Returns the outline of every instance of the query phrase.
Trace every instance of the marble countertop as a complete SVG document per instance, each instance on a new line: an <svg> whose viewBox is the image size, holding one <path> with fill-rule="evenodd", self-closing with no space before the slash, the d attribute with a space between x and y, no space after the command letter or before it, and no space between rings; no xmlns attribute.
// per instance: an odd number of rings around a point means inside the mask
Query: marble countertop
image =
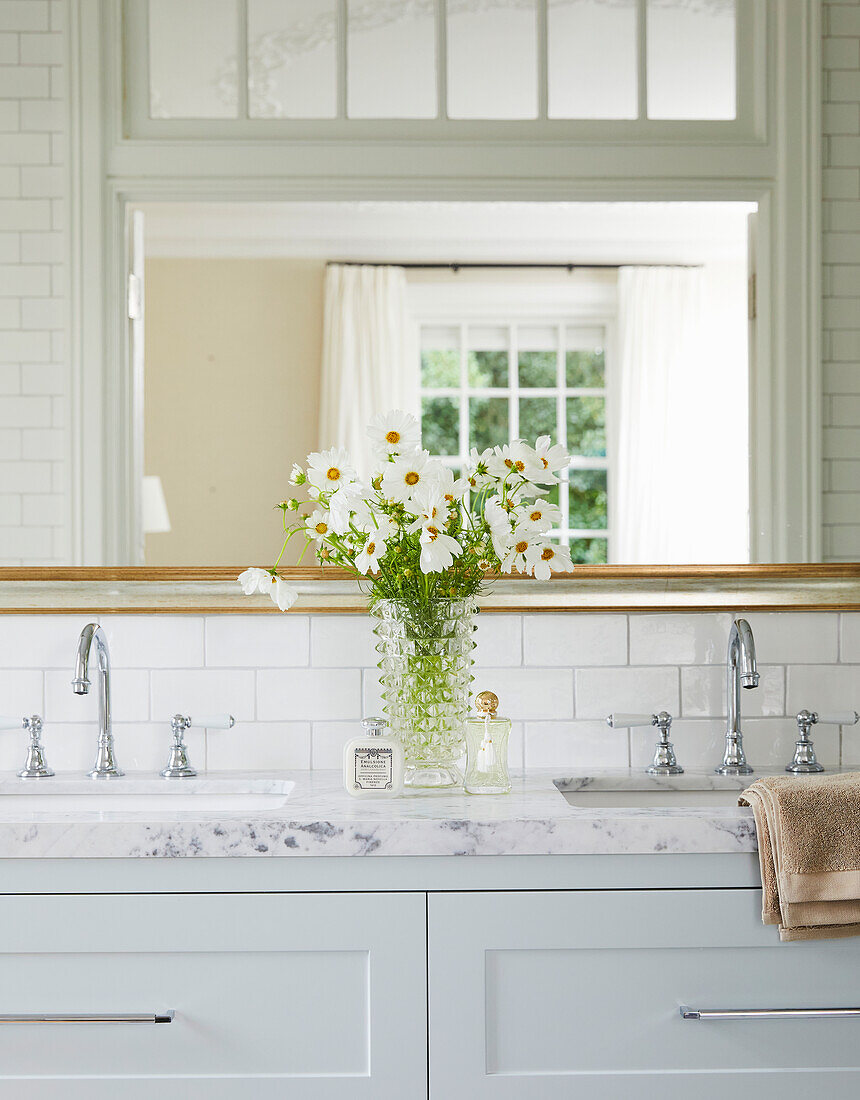
<svg viewBox="0 0 860 1100"><path fill-rule="evenodd" d="M33 787L19 788L11 777L0 777L0 858L171 858L175 857L557 855L669 853L755 853L756 839L751 810L738 807L730 789L724 805L671 806L672 791L666 793L667 805L634 808L569 805L559 788L573 791L601 785L619 789L649 785L642 772L598 771L560 778L559 771L540 770L514 777L512 793L506 796L468 796L462 793L420 791L390 800L355 800L345 793L335 772L288 772L253 777L257 791L282 791L294 784L284 804L262 809L229 809L227 796L223 808L185 809L191 799L186 795L179 810L166 797L145 812L70 808L58 798L58 808L33 811L34 798L21 799L28 809L16 808L15 791L29 795ZM209 808L227 778L223 773L193 780ZM703 788L714 783L708 776L688 773L672 784ZM155 790L154 777L145 775L114 781L132 790L137 779L144 781L140 791ZM32 782L61 784L65 777Z"/></svg>

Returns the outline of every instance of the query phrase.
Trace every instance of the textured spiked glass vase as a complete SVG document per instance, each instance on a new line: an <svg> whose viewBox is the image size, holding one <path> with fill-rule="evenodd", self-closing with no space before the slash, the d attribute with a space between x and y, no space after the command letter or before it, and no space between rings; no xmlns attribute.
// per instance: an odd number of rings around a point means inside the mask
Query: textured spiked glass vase
<svg viewBox="0 0 860 1100"><path fill-rule="evenodd" d="M404 601L386 600L377 602L373 609L385 712L393 732L399 737L404 747L406 768L405 784L414 787L442 788L462 785L463 777L458 765L464 750L464 729L469 707L476 609L473 599L437 601L418 608Z"/></svg>

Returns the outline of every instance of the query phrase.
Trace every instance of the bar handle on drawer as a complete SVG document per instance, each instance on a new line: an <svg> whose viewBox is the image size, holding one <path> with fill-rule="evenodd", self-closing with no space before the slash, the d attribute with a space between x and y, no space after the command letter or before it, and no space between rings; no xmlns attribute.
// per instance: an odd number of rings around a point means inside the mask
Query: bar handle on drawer
<svg viewBox="0 0 860 1100"><path fill-rule="evenodd" d="M800 1019L823 1018L860 1018L860 1007L832 1008L761 1009L732 1010L698 1009L680 1005L679 1011L682 1019L697 1021L720 1021L754 1019Z"/></svg>
<svg viewBox="0 0 860 1100"><path fill-rule="evenodd" d="M135 1024L170 1024L176 1016L172 1009L163 1013L145 1014L0 1014L0 1024L77 1024L128 1023Z"/></svg>

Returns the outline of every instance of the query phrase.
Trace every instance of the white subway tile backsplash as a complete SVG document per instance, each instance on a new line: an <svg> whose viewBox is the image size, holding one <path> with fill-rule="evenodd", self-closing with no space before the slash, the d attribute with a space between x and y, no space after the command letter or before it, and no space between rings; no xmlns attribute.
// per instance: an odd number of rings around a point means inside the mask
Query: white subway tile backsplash
<svg viewBox="0 0 860 1100"><path fill-rule="evenodd" d="M676 718L672 724L670 738L674 746L679 764L687 770L694 769L710 770L719 764L723 756L726 726L725 721L718 719L694 719ZM630 730L631 767L644 769L652 763L659 732L653 727L637 727Z"/></svg>
<svg viewBox="0 0 860 1100"><path fill-rule="evenodd" d="M263 721L292 721L343 720L360 718L361 700L361 672L357 669L332 670L322 669L283 669L279 670L262 670L257 673L257 719Z"/></svg>
<svg viewBox="0 0 860 1100"><path fill-rule="evenodd" d="M793 759L797 734L797 726L793 717L788 716L780 718L744 718L742 724L746 754L750 765L757 768L776 768L781 770ZM815 727L812 734L818 759L825 766L838 765L840 760L840 744L839 727L821 725Z"/></svg>
<svg viewBox="0 0 860 1100"><path fill-rule="evenodd" d="M594 614L570 615L561 613L524 617L524 663L531 665L575 667L580 664L597 665L619 665L627 662L627 616Z"/></svg>
<svg viewBox="0 0 860 1100"><path fill-rule="evenodd" d="M342 765L343 748L347 741L361 734L363 730L358 721L345 721L341 722L314 722L312 726L312 768L317 769L340 769Z"/></svg>
<svg viewBox="0 0 860 1100"><path fill-rule="evenodd" d="M67 669L45 672L45 721L75 723L84 722L97 723L98 705L99 693L98 676L94 660L90 667L91 686L88 694L82 696L75 694L71 685L74 663ZM120 670L111 671L111 702L113 721L118 722L127 721L132 722L145 721L150 718L149 695L149 672L142 670ZM178 707L168 713L173 714Z"/></svg>
<svg viewBox="0 0 860 1100"><path fill-rule="evenodd" d="M852 710L860 712L860 667L851 665L819 666L812 665L804 666L799 665L788 668L787 704L788 712L794 715L803 708L819 712Z"/></svg>
<svg viewBox="0 0 860 1100"><path fill-rule="evenodd" d="M0 30L9 31L45 31L49 29L49 6L47 0L0 0Z"/></svg>
<svg viewBox="0 0 860 1100"><path fill-rule="evenodd" d="M73 675L77 643L80 632L87 623L95 620L90 616L67 615L11 615L0 618L0 669L61 669L67 671L69 684Z"/></svg>
<svg viewBox="0 0 860 1100"><path fill-rule="evenodd" d="M162 721L143 723L118 722L113 725L116 759L121 769L127 773L135 771L157 772L166 766L173 739L170 723ZM204 770L206 759L206 746L205 731L192 728L185 732L184 738L191 766L200 771ZM95 737L95 726L87 727L89 739L85 747L87 755L81 766L89 769L92 765L96 750Z"/></svg>
<svg viewBox="0 0 860 1100"><path fill-rule="evenodd" d="M481 670L476 676L473 686L475 693L484 690L493 690L500 699L499 712L513 719L532 721L547 719L568 719L573 717L573 681L570 669L497 668Z"/></svg>
<svg viewBox="0 0 860 1100"><path fill-rule="evenodd" d="M725 660L728 638L732 620L730 614L631 614L630 619L630 663L634 665L707 664Z"/></svg>
<svg viewBox="0 0 860 1100"><path fill-rule="evenodd" d="M99 619L108 637L113 668L161 668L174 669L202 667L204 663L203 618L194 616L172 616L104 615Z"/></svg>
<svg viewBox="0 0 860 1100"><path fill-rule="evenodd" d="M205 622L206 664L211 667L244 667L253 668L307 666L309 657L309 620L307 616L291 615L228 615L207 617Z"/></svg>
<svg viewBox="0 0 860 1100"><path fill-rule="evenodd" d="M604 718L612 712L653 713L664 709L677 716L679 709L679 690L678 669L666 667L640 668L582 668L575 670L576 718Z"/></svg>
<svg viewBox="0 0 860 1100"><path fill-rule="evenodd" d="M254 761L254 767L265 770L306 769L310 767L310 722L253 722L249 723L239 723L230 730L207 730L207 755L208 767L213 770L247 770L249 761Z"/></svg>
<svg viewBox="0 0 860 1100"><path fill-rule="evenodd" d="M492 614L484 613L478 615L475 636L476 648L474 652L476 668L509 666L518 667L523 664L523 618L518 615Z"/></svg>
<svg viewBox="0 0 860 1100"><path fill-rule="evenodd" d="M850 613L841 615L841 661L846 662L852 662L860 664L860 613Z"/></svg>
<svg viewBox="0 0 860 1100"><path fill-rule="evenodd" d="M42 713L44 708L44 679L42 673L37 670L19 671L10 671L4 668L0 672L0 713L5 717L15 717ZM16 735L14 731L3 731L0 735L0 740L15 739ZM24 734L22 730L20 739L23 743Z"/></svg>
<svg viewBox="0 0 860 1100"><path fill-rule="evenodd" d="M151 713L154 720L167 720L176 712L194 717L194 713L205 715L231 713L238 721L253 721L255 708L255 672L251 670L196 669L186 670L155 669L151 673Z"/></svg>
<svg viewBox="0 0 860 1100"><path fill-rule="evenodd" d="M375 667L380 659L375 648L376 641L371 618L365 615L316 615L311 618L310 631L311 644L310 662L313 667L323 668L362 667Z"/></svg>
<svg viewBox="0 0 860 1100"><path fill-rule="evenodd" d="M613 730L603 722L595 721L562 722L558 721L529 721L525 724L525 766L535 768L557 768L559 777L589 768L602 767L626 767L628 763L628 738L625 730Z"/></svg>
<svg viewBox="0 0 860 1100"><path fill-rule="evenodd" d="M724 665L681 668L682 702L681 713L686 717L713 717L726 715L726 670ZM785 669L781 666L768 666L758 663L760 682L757 689L742 689L741 705L743 714L758 716L776 716L785 714Z"/></svg>
<svg viewBox="0 0 860 1100"><path fill-rule="evenodd" d="M835 663L838 655L838 616L828 613L801 613L782 612L778 613L751 613L746 616L754 631L757 657L760 662L773 663Z"/></svg>

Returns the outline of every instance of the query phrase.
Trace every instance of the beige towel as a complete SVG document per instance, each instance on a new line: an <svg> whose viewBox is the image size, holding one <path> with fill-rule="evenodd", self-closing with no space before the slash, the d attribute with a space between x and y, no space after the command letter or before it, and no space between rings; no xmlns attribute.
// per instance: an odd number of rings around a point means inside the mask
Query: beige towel
<svg viewBox="0 0 860 1100"><path fill-rule="evenodd" d="M740 796L739 803L752 806L756 823L763 890L763 922L778 925L782 941L860 935L860 772L830 776L775 776L756 781Z"/></svg>

